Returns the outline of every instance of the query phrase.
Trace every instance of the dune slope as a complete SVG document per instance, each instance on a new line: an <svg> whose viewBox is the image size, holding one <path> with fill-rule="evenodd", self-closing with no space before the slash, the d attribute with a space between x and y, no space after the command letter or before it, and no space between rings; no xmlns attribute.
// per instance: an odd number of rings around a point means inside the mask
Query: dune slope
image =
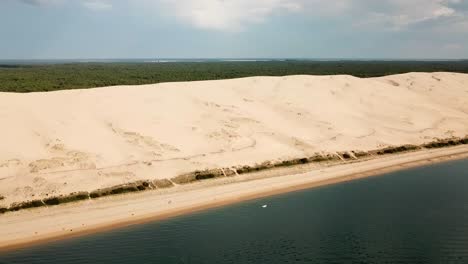
<svg viewBox="0 0 468 264"><path fill-rule="evenodd" d="M439 138L460 137L468 135L468 75L451 73L411 73L370 79L362 79L350 76L313 76L257 77L229 80L112 87L93 89L24 94L0 93L0 143L0 195L5 196L0 205L78 191L88 191L141 179L169 178L182 173L205 168L251 164L271 160L308 156L318 152L332 153L337 151L360 150L364 151L393 145L420 144Z"/></svg>

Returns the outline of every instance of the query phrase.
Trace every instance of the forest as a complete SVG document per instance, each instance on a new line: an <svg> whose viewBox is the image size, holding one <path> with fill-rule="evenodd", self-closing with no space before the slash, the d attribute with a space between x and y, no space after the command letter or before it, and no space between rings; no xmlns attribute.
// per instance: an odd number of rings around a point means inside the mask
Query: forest
<svg viewBox="0 0 468 264"><path fill-rule="evenodd" d="M220 61L206 62L139 63L78 63L56 64L0 64L0 92L16 92L21 93L97 87L120 85L133 85L169 82L227 79L254 76L317 75L332 75L343 74L366 78L411 72L449 72L468 73L468 60L450 61L319 61L297 60L286 60L284 61L237 62L224 62Z"/></svg>

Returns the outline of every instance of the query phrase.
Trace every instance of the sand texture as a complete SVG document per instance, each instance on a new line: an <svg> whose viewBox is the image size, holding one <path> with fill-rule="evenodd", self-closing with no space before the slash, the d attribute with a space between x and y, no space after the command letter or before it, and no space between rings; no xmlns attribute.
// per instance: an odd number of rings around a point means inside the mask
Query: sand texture
<svg viewBox="0 0 468 264"><path fill-rule="evenodd" d="M257 77L230 80L175 83L135 86L125 86L26 94L0 93L0 197L0 206L7 206L14 202L38 199L80 191L89 191L144 179L165 179L199 169L255 164L267 161L309 156L319 153L358 150L366 151L391 146L410 144L418 145L438 138L461 137L468 135L468 75L451 73L411 73L379 78L363 79L350 76L313 76Z"/></svg>

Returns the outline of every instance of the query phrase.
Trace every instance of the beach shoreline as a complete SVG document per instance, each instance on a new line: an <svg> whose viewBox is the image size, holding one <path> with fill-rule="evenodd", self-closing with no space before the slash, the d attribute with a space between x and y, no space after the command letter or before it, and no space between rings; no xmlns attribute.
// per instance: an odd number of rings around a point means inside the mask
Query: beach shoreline
<svg viewBox="0 0 468 264"><path fill-rule="evenodd" d="M249 175L233 177L238 179L217 179L191 184L159 193L150 191L139 193L115 196L46 208L33 209L10 213L0 216L0 253L41 244L115 229L169 218L249 200L343 182L381 175L391 172L448 161L468 158L468 145L390 155L353 163L341 164L329 167L320 167L314 168L307 172L294 174L294 170L289 174L282 176L264 175L260 178L253 178Z"/></svg>

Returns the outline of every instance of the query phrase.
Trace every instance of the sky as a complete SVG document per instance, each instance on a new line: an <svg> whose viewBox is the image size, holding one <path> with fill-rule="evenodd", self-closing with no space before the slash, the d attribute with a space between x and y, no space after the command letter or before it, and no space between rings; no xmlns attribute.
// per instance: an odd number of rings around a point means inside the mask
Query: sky
<svg viewBox="0 0 468 264"><path fill-rule="evenodd" d="M0 59L61 59L110 58L338 58L435 59L468 59L468 0L0 0Z"/></svg>

